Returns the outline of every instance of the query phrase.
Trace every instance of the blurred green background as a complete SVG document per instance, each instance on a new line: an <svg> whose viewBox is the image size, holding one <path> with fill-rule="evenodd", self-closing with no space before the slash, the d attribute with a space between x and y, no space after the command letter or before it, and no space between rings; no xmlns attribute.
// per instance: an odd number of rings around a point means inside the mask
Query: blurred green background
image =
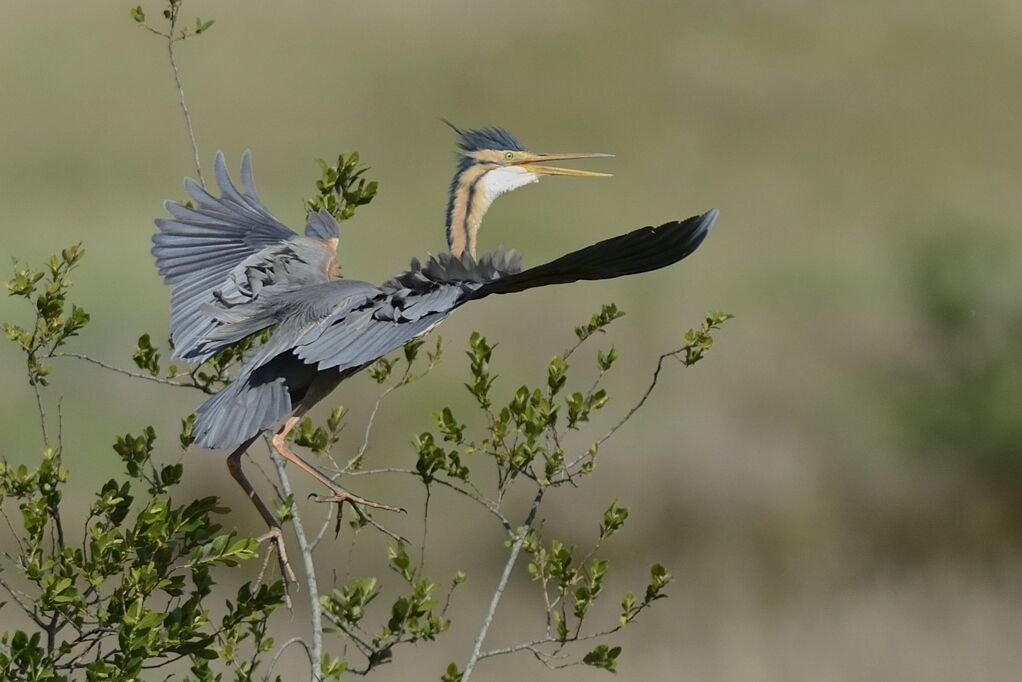
<svg viewBox="0 0 1022 682"><path fill-rule="evenodd" d="M410 434L431 427L430 412L445 403L465 406L463 346L473 328L497 341L498 389L545 377L545 361L572 341L571 328L609 300L629 313L609 334L624 356L609 384L605 424L614 422L643 391L656 358L713 307L736 314L706 362L685 373L671 371L651 403L604 453L596 476L582 489L554 497L547 528L581 544L594 535L597 514L616 498L631 507L630 527L609 546L614 596L637 586L648 563L663 561L678 578L668 599L615 641L625 646L619 677L638 680L1010 680L1022 670L1022 428L1020 160L1022 6L1015 2L611 2L247 2L185 3L184 16L217 19L210 33L179 45L178 56L205 169L220 148L235 169L242 150L252 148L261 194L280 219L299 227L318 170L312 160L357 148L381 184L378 199L343 228L340 256L345 276L378 281L406 266L408 258L442 250L445 194L453 166L453 138L440 116L464 126L506 125L532 149L613 151L611 181L548 180L498 201L484 224L480 246L515 245L531 264L640 225L721 208L715 233L689 262L657 274L491 300L456 314L440 331L449 343L446 361L428 380L396 396L384 412L369 455L377 465L411 463ZM94 322L73 349L125 366L140 332L165 335L168 297L151 264L149 241L163 198L182 198L181 177L194 172L163 42L132 24L126 2L46 3L6 0L0 11L0 255L35 262L68 243L82 240L89 251L75 289ZM67 464L81 499L119 469L111 438L154 422L171 457L177 420L198 401L190 392L146 385L63 359L48 397L63 396ZM470 574L453 630L432 647L404 651L380 677L435 680L448 660L464 661L504 554L491 521L454 499L435 500L431 563L439 577L459 566ZM36 459L39 441L32 400L14 347L0 345L2 455L17 463ZM261 531L218 456L195 452L186 457L191 492L223 494L243 532ZM539 627L542 608L521 570L489 641L493 646L525 639ZM345 536L319 554L322 574L379 570L383 539L360 538L351 568ZM554 674L524 656L480 668L480 680L583 680L604 675L587 668ZM343 448L354 449L378 387L363 376L345 384L331 400L353 410ZM405 482L360 479L358 492L415 508L422 490ZM24 321L26 312L2 297L0 320ZM414 512L397 530L416 533ZM142 5L157 20L161 3Z"/></svg>

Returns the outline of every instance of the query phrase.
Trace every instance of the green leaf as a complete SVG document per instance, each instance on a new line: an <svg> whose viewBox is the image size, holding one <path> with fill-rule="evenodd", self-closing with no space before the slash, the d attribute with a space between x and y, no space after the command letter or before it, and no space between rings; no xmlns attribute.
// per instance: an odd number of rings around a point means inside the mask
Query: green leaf
<svg viewBox="0 0 1022 682"><path fill-rule="evenodd" d="M159 376L160 372L160 352L152 345L149 333L145 333L139 337L132 357L137 367L147 372L152 376Z"/></svg>
<svg viewBox="0 0 1022 682"><path fill-rule="evenodd" d="M411 582L414 578L415 572L411 565L411 561L408 555L403 541L396 546L388 545L387 554L391 569L403 577L407 582Z"/></svg>
<svg viewBox="0 0 1022 682"><path fill-rule="evenodd" d="M616 672L616 666L617 660L621 652L621 647L617 646L612 648L601 644L584 656L583 661L586 665L604 669L610 672Z"/></svg>
<svg viewBox="0 0 1022 682"><path fill-rule="evenodd" d="M629 513L628 507L620 506L616 499L604 513L602 522L599 529L599 535L601 540L608 538L620 530L623 526L625 521L628 517Z"/></svg>
<svg viewBox="0 0 1022 682"><path fill-rule="evenodd" d="M441 678L441 682L461 682L463 677L463 673L459 671L457 665L451 661L447 667L445 672Z"/></svg>

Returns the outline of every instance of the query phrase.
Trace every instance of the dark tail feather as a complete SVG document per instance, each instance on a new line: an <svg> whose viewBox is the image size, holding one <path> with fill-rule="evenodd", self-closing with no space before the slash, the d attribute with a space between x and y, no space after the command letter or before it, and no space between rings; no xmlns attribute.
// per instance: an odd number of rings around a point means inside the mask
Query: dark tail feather
<svg viewBox="0 0 1022 682"><path fill-rule="evenodd" d="M210 449L224 449L233 447L277 423L291 412L291 401L285 380L282 376L262 384L252 375L242 377L209 399L196 410L195 443Z"/></svg>
<svg viewBox="0 0 1022 682"><path fill-rule="evenodd" d="M719 214L716 208L706 213L680 222L674 221L656 227L648 226L620 236L605 240L542 265L487 283L475 292L474 298L481 298L493 294L506 294L533 288L582 280L597 280L608 279L650 271L665 267L681 260L695 251L708 234Z"/></svg>

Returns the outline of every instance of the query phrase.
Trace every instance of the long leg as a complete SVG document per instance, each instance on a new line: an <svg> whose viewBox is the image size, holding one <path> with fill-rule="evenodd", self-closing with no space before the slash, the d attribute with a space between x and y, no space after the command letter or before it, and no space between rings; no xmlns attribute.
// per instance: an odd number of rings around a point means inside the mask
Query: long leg
<svg viewBox="0 0 1022 682"><path fill-rule="evenodd" d="M372 501L353 494L349 492L291 450L286 440L288 435L312 407L333 390L342 379L342 375L329 372L320 372L314 379L305 395L282 426L271 439L271 445L285 460L293 463L328 488L332 494L328 497L316 497L317 501L335 502L341 505L349 503L360 519L399 541L403 539L389 531L366 514L361 507L369 507L398 512L405 512L400 508Z"/></svg>
<svg viewBox="0 0 1022 682"><path fill-rule="evenodd" d="M292 462L304 471L320 482L330 490L331 496L315 496L316 501L337 503L338 505L349 504L360 520L365 522L398 541L404 541L402 537L388 530L365 513L361 507L369 507L397 512L405 512L402 508L372 501L349 492L292 451L285 440L288 434L300 420L301 416L291 416L271 439L271 443L275 450L287 461Z"/></svg>
<svg viewBox="0 0 1022 682"><path fill-rule="evenodd" d="M252 438L245 442L228 456L227 461L228 468L232 476L244 490L246 495L256 508L269 528L268 532L259 538L260 541L267 539L272 540L277 553L282 575L287 582L296 582L296 577L288 562L282 529L278 520L272 512L261 499L242 471L241 458L256 438Z"/></svg>
<svg viewBox="0 0 1022 682"><path fill-rule="evenodd" d="M292 451L286 441L286 437L300 420L301 416L293 416L288 419L280 430L272 437L271 442L274 448L283 458L293 463L327 487L338 498L332 501L347 502L390 511L405 511L400 508L368 500L351 493L336 483L311 464Z"/></svg>

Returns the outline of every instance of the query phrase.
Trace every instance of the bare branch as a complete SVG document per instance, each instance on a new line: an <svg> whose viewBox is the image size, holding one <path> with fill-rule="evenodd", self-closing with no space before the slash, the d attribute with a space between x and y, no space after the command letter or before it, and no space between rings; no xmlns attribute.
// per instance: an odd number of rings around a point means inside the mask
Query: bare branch
<svg viewBox="0 0 1022 682"><path fill-rule="evenodd" d="M39 386L37 382L31 382L31 372L30 375L30 382L33 386L39 418L42 437L45 445L49 445L49 439L47 434L46 417Z"/></svg>
<svg viewBox="0 0 1022 682"><path fill-rule="evenodd" d="M431 482L445 487L467 497L483 507L498 519L510 537L515 533L510 522L500 510L498 504L480 495L440 478L434 478ZM373 475L387 473L410 475L416 478L422 478L418 472L410 469L394 468L380 468L378 469L351 471L346 474L352 476Z"/></svg>
<svg viewBox="0 0 1022 682"><path fill-rule="evenodd" d="M72 358L85 361L110 371L134 378L140 379L164 385L202 390L201 388L193 384L176 382L166 379L136 372L111 365L99 360L83 354L71 352L53 353L50 357L59 358Z"/></svg>
<svg viewBox="0 0 1022 682"><path fill-rule="evenodd" d="M201 167L200 157L189 111L186 104L185 95L181 81L180 72L176 62L174 48L175 41L174 34L181 2L177 2L170 5L170 28L166 37L169 61L172 68L175 82L179 97L179 104L184 116L187 131L193 153L193 158L199 180L202 186L206 186Z"/></svg>
<svg viewBox="0 0 1022 682"><path fill-rule="evenodd" d="M418 572L421 576L425 563L427 550L428 530L428 524L431 495L431 489L428 483L424 485L425 489L425 498L423 512L422 535Z"/></svg>
<svg viewBox="0 0 1022 682"><path fill-rule="evenodd" d="M620 421L595 443L597 448L608 440L634 416L644 405L656 387L665 361L669 358L676 358L687 350L687 345L660 355L650 383L641 397L629 410ZM565 466L565 470L570 472L589 455L584 453ZM564 478L553 481L554 485L570 481L570 474Z"/></svg>
<svg viewBox="0 0 1022 682"><path fill-rule="evenodd" d="M292 505L292 523L302 557L307 589L309 597L312 637L312 642L309 648L312 665L311 682L318 682L322 679L320 665L323 658L323 636L322 613L319 601L319 594L311 547L307 540L299 511L296 505ZM285 462L271 446L269 438L264 435L264 440L269 451L270 457L277 471L282 493L286 498L294 495L285 470Z"/></svg>
<svg viewBox="0 0 1022 682"><path fill-rule="evenodd" d="M23 598L25 596L15 590L0 576L0 587L3 587L14 600L19 605L26 615L30 617L40 628L47 630L48 626L38 615L35 608L29 605Z"/></svg>
<svg viewBox="0 0 1022 682"><path fill-rule="evenodd" d="M468 681L480 657L481 648L498 606L528 533L534 521L546 490L546 488L541 486L537 490L530 509L525 521L513 544L496 589L491 599L490 605L474 643L473 649L462 676L462 682Z"/></svg>
<svg viewBox="0 0 1022 682"><path fill-rule="evenodd" d="M377 415L382 403L386 397L405 384L403 383L398 383L389 387L378 396L367 421L363 436L363 441L357 453L340 469L340 473L344 474L349 472L360 464L368 448L370 437L375 421Z"/></svg>
<svg viewBox="0 0 1022 682"><path fill-rule="evenodd" d="M651 382L642 396L639 400L614 427L611 428L609 432L596 442L598 446L610 438L636 414L644 405L657 385L662 368L666 359L671 358L675 358L686 351L687 345L672 351L668 352L661 355L658 360L657 365L652 377Z"/></svg>
<svg viewBox="0 0 1022 682"><path fill-rule="evenodd" d="M293 645L301 645L310 661L310 665L315 669L317 667L312 654L308 645L302 637L292 637L279 647L272 658L264 676L264 682L269 682L273 671L279 660L287 649Z"/></svg>
<svg viewBox="0 0 1022 682"><path fill-rule="evenodd" d="M337 505L330 504L332 505L327 505L327 514L314 540L310 544L310 548L314 550L320 544L333 521L333 514Z"/></svg>

